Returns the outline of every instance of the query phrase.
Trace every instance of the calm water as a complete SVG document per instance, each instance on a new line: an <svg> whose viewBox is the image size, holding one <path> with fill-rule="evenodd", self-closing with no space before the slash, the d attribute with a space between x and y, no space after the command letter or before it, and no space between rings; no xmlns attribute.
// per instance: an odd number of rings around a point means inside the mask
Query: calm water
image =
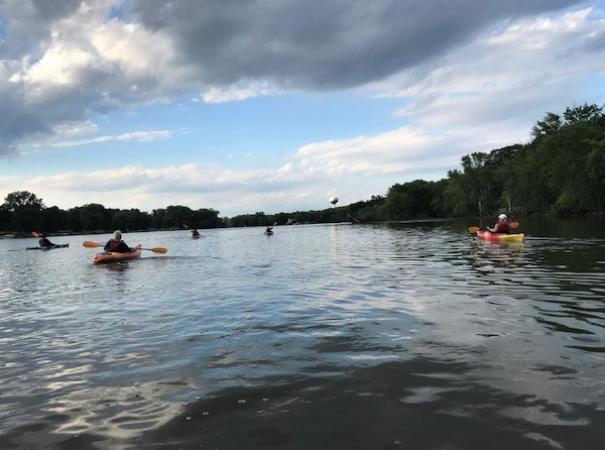
<svg viewBox="0 0 605 450"><path fill-rule="evenodd" d="M205 238L195 241L184 231L124 235L127 243L169 247L166 257L147 252L143 259L122 265L92 266L93 251L82 247L83 236L52 239L72 247L48 252L24 251L34 240L2 240L0 248L0 448L27 448L386 449L601 449L605 436L605 223L594 220L525 223L522 230L530 235L524 245L503 246L476 241L463 232L466 224L446 223L363 226L338 225L275 227L275 236L265 237L260 228L203 231Z"/></svg>

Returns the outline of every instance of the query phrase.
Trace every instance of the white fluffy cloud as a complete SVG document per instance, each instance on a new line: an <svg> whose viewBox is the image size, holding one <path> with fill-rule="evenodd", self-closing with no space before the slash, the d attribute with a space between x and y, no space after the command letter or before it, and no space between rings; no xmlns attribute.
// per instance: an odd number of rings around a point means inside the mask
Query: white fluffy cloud
<svg viewBox="0 0 605 450"><path fill-rule="evenodd" d="M112 207L138 207L148 210L173 204L188 204L195 207L215 207L225 213L234 214L241 211L242 203L253 209L267 208L267 199L275 199L274 209L284 205L280 199L287 198L290 206L294 205L293 199L305 197L311 194L298 192L302 184L311 182L311 177L292 177L287 172L262 170L252 171L236 171L203 167L195 164L160 168L147 168L139 166L128 166L105 170L85 173L77 172L69 172L46 176L26 177L0 177L0 195L5 195L11 190L24 189L39 193L44 192L43 197L47 205L58 204L67 207L92 202L99 202Z"/></svg>
<svg viewBox="0 0 605 450"><path fill-rule="evenodd" d="M423 66L399 74L374 86L384 94L409 98L410 103L397 113L421 124L438 127L476 127L487 124L504 124L515 123L518 129L527 128L528 124L540 118L548 110L558 111L563 107L586 101L599 101L598 94L581 90L586 84L586 78L605 74L605 20L592 7L555 16L550 16L519 20L490 33L483 35L443 57Z"/></svg>
<svg viewBox="0 0 605 450"><path fill-rule="evenodd" d="M477 145L484 145L469 135L455 135L448 133L439 136L429 135L411 128L404 127L391 132L345 140L319 142L302 146L286 164L276 170L233 170L207 167L191 164L161 168L148 168L140 166L128 166L86 173L69 172L46 176L28 177L0 177L0 196L17 189L25 189L41 194L47 204L58 204L65 207L91 202L99 202L112 207L139 207L147 210L172 204L186 204L196 207L213 207L228 215L259 210L274 212L304 208L326 207L329 196L338 193L343 202L353 202L371 195L384 193L384 189L391 184L420 176L435 178L457 163L461 151L460 142L473 142Z"/></svg>
<svg viewBox="0 0 605 450"><path fill-rule="evenodd" d="M179 63L172 41L160 31L154 32L148 30L138 23L109 16L113 8L122 3L117 0L99 0L88 2L59 2L67 5L60 15L49 20L34 13L43 3L26 0L22 2L8 1L0 10L7 15L7 41L0 48L0 111L5 119L0 126L0 155L13 151L20 143L63 133L77 123L90 123L90 116L117 108L167 99L188 88L187 66ZM24 50L15 43L16 37L25 35L29 30L39 38ZM21 54L13 55L15 47L21 49Z"/></svg>
<svg viewBox="0 0 605 450"><path fill-rule="evenodd" d="M115 135L98 136L94 138L68 141L55 142L49 145L53 148L73 147L100 143L113 142L124 142L128 141L145 142L149 142L162 139L168 139L173 133L169 130L151 130L147 131L136 131Z"/></svg>
<svg viewBox="0 0 605 450"><path fill-rule="evenodd" d="M301 41L276 39L288 30L262 28L268 23L254 14L242 30L229 27L242 21L240 13L209 8L208 17L198 10L189 18L177 14L184 2L177 2L173 12L166 2L157 17L147 16L149 3L137 3L141 16L115 17L109 13L123 2L108 0L86 3L68 2L47 22L15 1L6 2L25 29L37 30L35 43L11 21L6 45L0 45L0 112L6 120L0 123L0 146L6 149L28 138L55 134L54 147L132 140L143 141L170 137L170 131L162 130L71 140L98 129L90 120L91 115L122 106L169 99L178 94L203 93L198 97L209 104L235 101L297 89L334 89L354 85L360 95L399 97L403 106L396 113L406 125L385 133L312 143L300 147L280 169L251 171L211 169L194 164L165 168L123 167L101 172L69 173L33 178L0 178L0 192L26 188L41 194L47 203L68 206L95 201L118 207L136 206L148 209L173 203L215 207L228 214L264 209L270 211L322 206L329 193L338 193L344 203L384 192L390 184L418 177L436 178L457 165L460 156L471 151L482 151L526 140L532 124L546 112L585 101L598 102L605 99L591 91L586 79L605 77L605 21L601 10L591 8L537 16L524 16L577 2L533 2L535 7L517 15L503 10L482 10L482 18L444 48L434 41L422 47L427 54L415 55L399 47L415 45L422 30L400 42L378 32L377 25L391 21L372 8L371 28L358 28L359 37L340 58L333 60L339 39L338 30L297 28ZM218 54L212 44L228 50L245 44L250 53L241 61L232 60L234 54ZM449 23L457 17L446 14L430 18L437 23ZM248 48L261 34L269 48ZM274 61L275 55L299 56L300 61ZM391 46L370 58L372 51L388 41ZM325 3L337 10L347 5L336 1ZM319 52L310 62L303 59L311 50ZM333 22L323 17L315 25L320 27ZM279 12L290 18L287 1ZM332 45L322 54L322 39ZM188 35L199 36L199 40L182 41ZM469 8L485 2L462 2ZM15 44L15 36L22 36L23 45ZM212 28L214 14L218 14L216 28ZM398 8L385 0L380 5Z"/></svg>

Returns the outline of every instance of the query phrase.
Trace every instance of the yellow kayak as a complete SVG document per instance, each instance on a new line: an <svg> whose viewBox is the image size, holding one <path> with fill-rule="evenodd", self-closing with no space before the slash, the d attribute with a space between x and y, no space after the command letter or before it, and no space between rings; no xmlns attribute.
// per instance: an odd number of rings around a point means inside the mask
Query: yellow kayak
<svg viewBox="0 0 605 450"><path fill-rule="evenodd" d="M503 233L492 233L488 231L477 231L477 235L479 239L495 242L523 242L525 236L524 233L509 234Z"/></svg>

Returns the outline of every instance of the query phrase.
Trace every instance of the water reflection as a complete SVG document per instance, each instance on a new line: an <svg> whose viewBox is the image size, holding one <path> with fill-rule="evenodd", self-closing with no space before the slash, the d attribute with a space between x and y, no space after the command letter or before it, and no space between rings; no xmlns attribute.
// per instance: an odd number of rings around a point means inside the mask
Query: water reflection
<svg viewBox="0 0 605 450"><path fill-rule="evenodd" d="M471 265L479 274L483 274L487 270L494 267L504 268L511 267L522 269L526 262L524 250L526 245L522 242L512 242L506 243L481 241L473 239L469 244L470 251L469 253Z"/></svg>
<svg viewBox="0 0 605 450"><path fill-rule="evenodd" d="M461 362L420 358L408 361L382 364L356 370L346 375L328 379L303 378L267 379L261 386L227 389L191 404L178 416L157 430L136 441L136 445L152 448L180 448L185 447L220 448L235 448L245 442L247 448L305 449L310 448L395 448L399 446L417 449L456 448L484 448L499 449L522 448L542 449L563 448L599 448L599 437L591 433L591 425L605 419L605 412L579 405L563 408L557 404L525 395L518 395L485 384L474 376L475 367Z"/></svg>
<svg viewBox="0 0 605 450"><path fill-rule="evenodd" d="M276 227L274 236L267 240L261 229L209 230L206 239L193 242L184 233L147 233L128 238L149 248L161 244L171 250L165 258L149 255L126 264L97 267L90 263L91 253L79 246L80 237L70 238L70 250L49 258L11 251L14 242L0 242L10 259L0 259L0 428L2 448L33 448L46 445L61 448L177 447L234 448L595 448L603 438L605 318L605 241L595 232L595 237L530 236L523 245L507 246L478 241L465 232L465 223L442 223L341 226Z"/></svg>

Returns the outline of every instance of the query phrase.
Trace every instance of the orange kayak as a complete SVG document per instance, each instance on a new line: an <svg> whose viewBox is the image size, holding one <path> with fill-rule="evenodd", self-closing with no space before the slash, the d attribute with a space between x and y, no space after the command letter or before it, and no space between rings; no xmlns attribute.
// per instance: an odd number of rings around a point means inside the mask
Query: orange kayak
<svg viewBox="0 0 605 450"><path fill-rule="evenodd" d="M478 238L484 240L494 242L522 242L525 235L522 233L511 234L501 233L492 233L488 231L477 231Z"/></svg>
<svg viewBox="0 0 605 450"><path fill-rule="evenodd" d="M112 252L105 252L96 254L93 259L93 264L100 264L116 262L125 261L135 259L140 257L141 253L141 249L136 249L131 252L126 253Z"/></svg>

